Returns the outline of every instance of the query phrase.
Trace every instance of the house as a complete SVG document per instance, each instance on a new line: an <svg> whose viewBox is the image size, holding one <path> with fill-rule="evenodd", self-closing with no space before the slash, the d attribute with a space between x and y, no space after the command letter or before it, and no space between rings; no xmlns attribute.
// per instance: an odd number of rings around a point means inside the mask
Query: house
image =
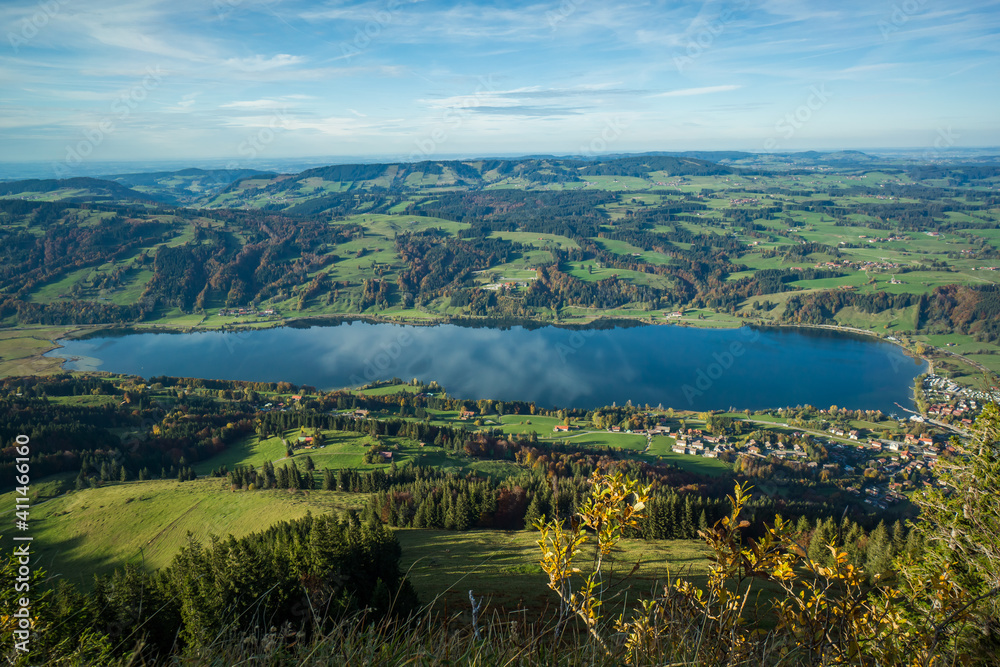
<svg viewBox="0 0 1000 667"><path fill-rule="evenodd" d="M933 445L934 443L933 439L930 435L926 434L922 434L918 440L918 443L922 446L926 446L928 447Z"/></svg>
<svg viewBox="0 0 1000 667"><path fill-rule="evenodd" d="M460 414L460 420L467 420L475 416L475 412L467 410L462 410Z"/></svg>
<svg viewBox="0 0 1000 667"><path fill-rule="evenodd" d="M675 444L672 448L672 452L679 454L686 454L686 447L682 444Z"/></svg>
<svg viewBox="0 0 1000 667"><path fill-rule="evenodd" d="M849 433L849 438L853 440L858 440L859 438L859 431L855 430L851 430Z"/></svg>
<svg viewBox="0 0 1000 667"><path fill-rule="evenodd" d="M391 461L393 457L393 453L391 452L383 451L379 453L382 458L387 461Z"/></svg>
<svg viewBox="0 0 1000 667"><path fill-rule="evenodd" d="M569 425L556 424L553 429L553 432L567 432L571 429Z"/></svg>

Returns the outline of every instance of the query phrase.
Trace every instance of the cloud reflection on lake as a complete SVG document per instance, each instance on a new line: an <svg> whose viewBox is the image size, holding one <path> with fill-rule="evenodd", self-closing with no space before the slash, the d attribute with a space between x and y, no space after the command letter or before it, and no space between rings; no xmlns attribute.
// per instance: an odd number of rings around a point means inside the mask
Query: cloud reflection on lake
<svg viewBox="0 0 1000 667"><path fill-rule="evenodd" d="M337 325L241 332L204 332L192 334L140 334L67 341L49 356L82 358L65 364L67 368L97 368L147 377L162 375L265 381L286 381L329 389L389 378L437 380L452 396L534 401L541 405L589 408L628 401L700 410L731 407L756 408L803 404L896 410L894 402L912 406L910 390L914 376L925 370L925 364L911 359L897 346L867 338L806 330L750 329L711 330L665 326L645 326L579 331L554 327L494 329L441 325L423 327L356 322Z"/></svg>

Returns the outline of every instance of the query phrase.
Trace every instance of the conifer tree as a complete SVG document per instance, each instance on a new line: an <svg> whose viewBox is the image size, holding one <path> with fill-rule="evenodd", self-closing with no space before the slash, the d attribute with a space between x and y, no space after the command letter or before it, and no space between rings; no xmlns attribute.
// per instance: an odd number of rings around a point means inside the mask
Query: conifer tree
<svg viewBox="0 0 1000 667"><path fill-rule="evenodd" d="M470 512L470 507L467 495L461 491L453 508L454 517L453 522L454 526L454 530L461 531L468 530L471 526Z"/></svg>
<svg viewBox="0 0 1000 667"><path fill-rule="evenodd" d="M870 576L885 573L891 568L893 555L892 541L884 521L880 521L877 527L872 532L869 537L866 553L866 570Z"/></svg>

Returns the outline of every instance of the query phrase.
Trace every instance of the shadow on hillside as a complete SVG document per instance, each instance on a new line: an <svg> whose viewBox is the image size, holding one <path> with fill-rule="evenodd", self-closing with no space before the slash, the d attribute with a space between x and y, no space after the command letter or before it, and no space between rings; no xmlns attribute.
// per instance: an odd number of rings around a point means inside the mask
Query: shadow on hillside
<svg viewBox="0 0 1000 667"><path fill-rule="evenodd" d="M31 542L31 567L35 570L42 569L50 580L61 579L78 587L82 590L88 590L92 588L95 575L106 575L128 563L142 567L143 558L139 552L126 558L106 557L82 554L86 541L84 537L79 535L58 540L47 539L43 542L36 539ZM11 552L14 547L24 543L13 541L12 536L5 534L0 541L0 547L5 555Z"/></svg>

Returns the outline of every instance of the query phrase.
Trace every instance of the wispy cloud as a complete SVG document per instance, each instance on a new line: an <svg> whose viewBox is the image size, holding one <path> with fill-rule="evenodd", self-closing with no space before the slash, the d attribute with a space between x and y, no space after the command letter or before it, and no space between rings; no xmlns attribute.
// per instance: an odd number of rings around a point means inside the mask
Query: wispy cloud
<svg viewBox="0 0 1000 667"><path fill-rule="evenodd" d="M225 66L244 71L255 72L259 72L298 65L304 63L307 59L301 56L296 56L288 54L278 54L270 57L258 54L250 57L240 58L233 58L227 59L224 63Z"/></svg>
<svg viewBox="0 0 1000 667"><path fill-rule="evenodd" d="M743 86L730 84L731 85L722 85L693 88L680 89L654 94L650 96L656 98L671 97L685 97L711 94L736 90Z"/></svg>
<svg viewBox="0 0 1000 667"><path fill-rule="evenodd" d="M925 2L894 17L894 4L852 0L818 6L809 0L712 0L694 3L534 0L493 3L393 0L94 0L61 3L40 27L29 23L40 10L37 0L11 0L0 5L0 35L16 35L17 46L0 42L0 138L6 159L58 155L109 114L110 107L125 94L131 115L92 159L146 157L150 150L189 154L230 154L250 132L284 113L281 137L269 150L321 154L409 154L420 137L441 136L437 150L456 153L575 152L613 117L628 118L628 129L616 140L615 149L759 148L761 136L773 134L775 121L805 103L810 85L828 84L836 97L796 138L845 147L883 135L920 146L944 118L962 119L965 140L1000 143L1000 91L989 74L1000 66L1000 13L994 0L969 0L950 4ZM150 67L162 72L162 82L137 101L127 97ZM692 65L679 70L675 57L697 53Z"/></svg>
<svg viewBox="0 0 1000 667"><path fill-rule="evenodd" d="M539 118L544 117L553 117L575 115L579 115L585 111L578 108L553 107L522 105L513 105L511 106L476 106L469 109L470 111L478 114L512 116L535 117Z"/></svg>
<svg viewBox="0 0 1000 667"><path fill-rule="evenodd" d="M277 109L287 107L287 102L273 99L259 99L257 100L245 100L235 101L219 105L219 108L252 109Z"/></svg>

